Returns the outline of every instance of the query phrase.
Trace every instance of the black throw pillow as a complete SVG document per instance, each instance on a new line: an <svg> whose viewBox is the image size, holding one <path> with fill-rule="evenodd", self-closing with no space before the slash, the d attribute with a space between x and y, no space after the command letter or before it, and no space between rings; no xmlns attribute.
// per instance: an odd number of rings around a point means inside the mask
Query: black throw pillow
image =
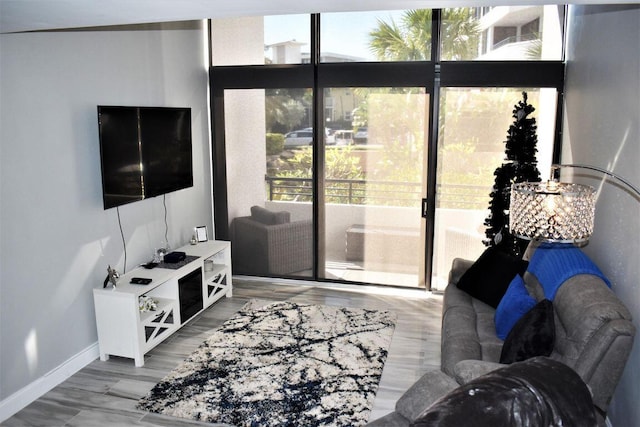
<svg viewBox="0 0 640 427"><path fill-rule="evenodd" d="M555 325L553 307L551 301L544 299L537 304L521 318L516 323L505 339L502 350L500 359L500 363L508 364L521 361L538 356L548 356L552 353L555 342Z"/></svg>
<svg viewBox="0 0 640 427"><path fill-rule="evenodd" d="M517 258L500 251L494 247L489 247L483 253L469 269L465 272L457 283L457 287L466 292L473 297L495 308L497 308L509 285L513 278L518 274L522 274L527 270L528 262Z"/></svg>

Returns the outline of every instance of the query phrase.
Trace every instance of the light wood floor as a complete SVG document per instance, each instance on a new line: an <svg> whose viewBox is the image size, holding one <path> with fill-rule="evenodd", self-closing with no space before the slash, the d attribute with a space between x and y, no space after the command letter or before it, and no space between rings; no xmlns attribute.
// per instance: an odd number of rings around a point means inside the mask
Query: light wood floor
<svg viewBox="0 0 640 427"><path fill-rule="evenodd" d="M399 291L403 296L391 296L373 292L368 288L330 287L324 284L315 286L307 284L282 284L234 279L233 297L221 299L164 342L147 354L144 367L136 368L132 359L112 357L106 362L96 360L15 415L4 422L3 426L101 426L169 426L176 427L214 424L185 421L181 419L148 413L135 408L138 399L144 395L159 381L203 342L213 329L229 318L252 298L273 301L288 300L307 303L392 310L397 313L398 320L370 419L376 419L392 411L397 398L426 371L439 368L440 354L441 297L421 291Z"/></svg>

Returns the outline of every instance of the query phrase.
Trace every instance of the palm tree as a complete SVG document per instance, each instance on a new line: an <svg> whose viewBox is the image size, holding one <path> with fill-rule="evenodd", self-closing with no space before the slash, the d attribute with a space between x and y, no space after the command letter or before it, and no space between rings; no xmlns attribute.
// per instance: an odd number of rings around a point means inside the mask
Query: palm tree
<svg viewBox="0 0 640 427"><path fill-rule="evenodd" d="M427 61L431 59L431 42L432 12L429 8L419 10L409 10L403 13L398 24L392 19L390 23L378 19L378 27L370 32L370 49L380 61ZM479 27L472 8L453 8L443 10L442 17L441 37L442 41L441 60L457 60L474 59L478 53Z"/></svg>

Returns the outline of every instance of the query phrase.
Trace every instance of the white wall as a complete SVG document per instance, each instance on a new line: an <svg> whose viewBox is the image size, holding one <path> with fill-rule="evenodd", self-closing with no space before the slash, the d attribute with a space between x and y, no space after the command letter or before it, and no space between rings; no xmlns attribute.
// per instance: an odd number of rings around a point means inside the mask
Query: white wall
<svg viewBox="0 0 640 427"><path fill-rule="evenodd" d="M195 225L206 225L212 230L210 163L208 127L207 75L204 31L200 22L187 24L93 31L4 34L0 36L0 201L0 399L4 400L25 388L97 341L92 289L101 286L109 263L122 272L124 259L116 209L103 210L96 106L100 104L192 107L194 187L166 195L169 243L174 247L187 244ZM165 228L162 196L120 207L120 214L128 251L127 269L151 258L152 252L164 239Z"/></svg>
<svg viewBox="0 0 640 427"><path fill-rule="evenodd" d="M264 177L266 173L265 116L265 89L239 89L225 91L224 107L225 111L225 145L227 187L234 190L228 192L227 196L229 225L234 218L249 215L251 206L258 205L262 206L265 199L265 190ZM221 19L212 21L212 54L214 65L233 65L264 64L264 21L261 16L251 17Z"/></svg>
<svg viewBox="0 0 640 427"><path fill-rule="evenodd" d="M636 186L640 186L640 56L640 4L621 6L583 6L571 8L569 38L563 154L563 163L582 163L606 168L627 179ZM601 174L575 170L573 181L594 185L599 191L594 234L585 250L611 280L613 290L631 311L638 332L635 345L609 410L609 417L615 427L640 426L640 344L640 224L640 198L625 190L612 181L604 182Z"/></svg>

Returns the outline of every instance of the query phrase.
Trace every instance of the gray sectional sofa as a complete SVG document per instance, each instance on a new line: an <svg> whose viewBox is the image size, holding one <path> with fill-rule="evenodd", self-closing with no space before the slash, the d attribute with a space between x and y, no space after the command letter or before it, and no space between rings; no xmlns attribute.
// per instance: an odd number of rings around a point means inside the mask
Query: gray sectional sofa
<svg viewBox="0 0 640 427"><path fill-rule="evenodd" d="M607 408L623 371L634 341L635 331L629 311L614 294L603 279L593 274L576 274L561 283L553 297L553 313L555 332L555 342L549 358L561 362L574 370L586 384L591 392L593 403L599 415L599 423L603 423ZM398 426L409 425L436 400L462 385L505 366L499 363L504 341L497 337L494 319L496 312L495 308L473 297L456 286L463 275L472 265L473 261L454 259L443 301L442 335L441 342L441 370L425 374L396 404L396 411L379 420L372 422L370 426ZM537 276L527 270L522 276L528 292L537 301L545 300L545 291ZM536 247L532 247L526 256L530 257Z"/></svg>

